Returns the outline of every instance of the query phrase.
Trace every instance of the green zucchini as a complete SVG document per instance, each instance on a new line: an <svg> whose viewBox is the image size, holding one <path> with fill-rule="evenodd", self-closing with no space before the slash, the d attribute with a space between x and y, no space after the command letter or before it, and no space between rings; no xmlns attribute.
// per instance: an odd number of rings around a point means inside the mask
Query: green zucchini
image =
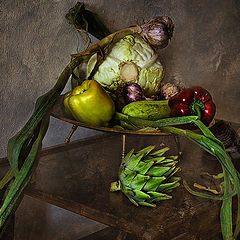
<svg viewBox="0 0 240 240"><path fill-rule="evenodd" d="M171 110L168 104L168 100L161 100L157 101L138 101L127 104L122 110L122 114L123 113L129 116L147 120L156 120L170 117L170 114Z"/></svg>

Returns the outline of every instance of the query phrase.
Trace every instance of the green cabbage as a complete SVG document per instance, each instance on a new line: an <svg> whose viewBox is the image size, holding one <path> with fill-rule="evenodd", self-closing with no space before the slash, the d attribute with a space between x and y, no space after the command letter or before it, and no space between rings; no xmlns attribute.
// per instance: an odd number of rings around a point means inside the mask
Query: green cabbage
<svg viewBox="0 0 240 240"><path fill-rule="evenodd" d="M103 62L99 67L93 78L97 81L103 86L111 90L115 91L122 83L127 82L134 82L139 84L144 92L145 96L149 97L156 94L159 90L161 82L163 75L163 68L159 60L157 55L151 47L139 36L128 35L115 44ZM96 64L96 55L93 55L88 63L87 72L88 77ZM129 67L125 68L123 73L123 68L124 64L128 64Z"/></svg>

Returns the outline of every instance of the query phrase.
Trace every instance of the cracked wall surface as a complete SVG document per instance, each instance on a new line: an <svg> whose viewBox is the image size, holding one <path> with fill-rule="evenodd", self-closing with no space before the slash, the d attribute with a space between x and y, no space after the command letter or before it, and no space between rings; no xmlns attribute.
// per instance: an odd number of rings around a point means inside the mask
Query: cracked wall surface
<svg viewBox="0 0 240 240"><path fill-rule="evenodd" d="M99 15L107 25L112 32L159 15L166 15L172 18L175 24L174 35L168 47L158 52L165 69L164 81L174 81L181 82L187 86L200 85L210 91L217 106L217 118L240 123L240 107L240 48L239 44L240 32L240 1L234 0L202 0L198 1L182 0L117 0L89 0L84 2L86 7ZM0 71L1 75L0 96L1 127L0 144L0 157L6 157L7 141L22 128L31 115L37 97L48 91L53 86L62 70L70 60L70 54L75 53L77 48L81 45L81 41L76 32L66 21L65 14L77 2L69 0L24 0L20 1L2 0L0 4ZM64 142L65 137L71 129L71 125L58 120L52 119L48 132L44 140L44 147ZM80 138L100 133L89 129L79 128L72 139Z"/></svg>

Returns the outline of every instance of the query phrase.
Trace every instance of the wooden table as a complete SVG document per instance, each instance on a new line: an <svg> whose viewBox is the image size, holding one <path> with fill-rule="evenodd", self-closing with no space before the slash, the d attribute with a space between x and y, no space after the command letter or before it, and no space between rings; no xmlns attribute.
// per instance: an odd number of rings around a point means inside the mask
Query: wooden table
<svg viewBox="0 0 240 240"><path fill-rule="evenodd" d="M208 200L191 195L182 185L172 192L173 199L158 202L157 208L138 207L134 206L121 192L110 192L109 187L111 182L117 180L119 166L121 161L122 147L122 134L100 134L100 135L66 144L49 148L42 151L37 170L33 181L25 192L26 194L49 203L87 217L110 226L111 227L85 239L106 239L110 240L122 236L122 239L163 239L171 240L182 239L186 240L195 239L219 239L220 230L219 213L221 205L221 201ZM181 171L178 175L185 179L192 188L195 182L200 184L218 188L211 178L206 176L201 176L201 172L207 172L211 174L216 174L220 172L220 166L218 161L195 144L183 137L179 137L180 146L180 150L177 145L172 135L160 136L149 136L127 135L126 142L127 152L133 148L138 150L149 145L155 145L158 149L163 143L171 148L171 154L177 154L181 150L182 154L180 163ZM236 211L236 205L234 202L234 211ZM238 164L240 159L234 160Z"/></svg>

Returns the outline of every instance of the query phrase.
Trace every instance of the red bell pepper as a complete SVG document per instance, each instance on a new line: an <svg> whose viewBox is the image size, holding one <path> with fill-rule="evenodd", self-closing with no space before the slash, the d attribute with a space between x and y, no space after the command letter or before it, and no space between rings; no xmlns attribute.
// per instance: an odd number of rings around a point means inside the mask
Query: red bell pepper
<svg viewBox="0 0 240 240"><path fill-rule="evenodd" d="M215 115L216 109L216 107L209 92L205 89L201 87L196 86L196 87L187 88L183 90L176 95L169 99L169 105L171 109L171 117L184 116L195 115L199 116L199 119L207 126L210 124L213 119Z"/></svg>

